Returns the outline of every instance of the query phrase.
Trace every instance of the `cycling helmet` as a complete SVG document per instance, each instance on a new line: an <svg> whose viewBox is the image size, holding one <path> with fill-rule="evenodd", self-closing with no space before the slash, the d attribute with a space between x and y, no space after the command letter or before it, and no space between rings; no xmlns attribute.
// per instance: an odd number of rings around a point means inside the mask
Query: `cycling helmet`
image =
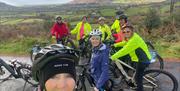
<svg viewBox="0 0 180 91"><path fill-rule="evenodd" d="M100 17L98 20L98 21L105 20L105 18L104 17Z"/></svg>
<svg viewBox="0 0 180 91"><path fill-rule="evenodd" d="M31 49L33 50L31 54L32 54L31 57L32 59L31 60L33 61L37 59L38 58L39 58L45 54L50 51L56 50L60 50L65 48L68 49L73 49L67 46L65 46L61 44L52 44L47 46L46 46L43 48L42 48L39 46L35 46ZM36 50L34 50L35 48ZM38 49L39 50L37 50L37 49Z"/></svg>
<svg viewBox="0 0 180 91"><path fill-rule="evenodd" d="M124 14L123 14L119 16L119 20L123 19L127 20L129 18Z"/></svg>
<svg viewBox="0 0 180 91"><path fill-rule="evenodd" d="M62 20L62 17L60 16L56 16L56 18L54 19L58 20Z"/></svg>
<svg viewBox="0 0 180 91"><path fill-rule="evenodd" d="M92 29L94 30L90 32L90 36L96 35L97 36L101 36L102 34L102 32L98 29Z"/></svg>
<svg viewBox="0 0 180 91"><path fill-rule="evenodd" d="M47 52L45 52L45 54L38 58L33 62L32 73L33 79L38 82L39 82L41 89L41 91L43 91L43 88L45 88L45 82L50 78L56 74L61 73L67 73L71 74L74 79L76 79L75 65L76 65L79 59L78 53L80 52L73 49L70 49L66 47L64 47L62 48L56 49L56 50L52 48L52 49ZM59 67L58 69L54 68L55 66ZM62 64L69 64L64 66L66 67L61 67L65 65Z"/></svg>
<svg viewBox="0 0 180 91"><path fill-rule="evenodd" d="M116 15L120 15L125 13L124 12L120 10L116 12Z"/></svg>

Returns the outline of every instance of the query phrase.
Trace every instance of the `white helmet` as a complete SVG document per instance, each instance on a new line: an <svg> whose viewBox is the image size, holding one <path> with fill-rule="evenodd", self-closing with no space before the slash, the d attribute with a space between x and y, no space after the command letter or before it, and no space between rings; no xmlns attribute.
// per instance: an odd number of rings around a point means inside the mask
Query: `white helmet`
<svg viewBox="0 0 180 91"><path fill-rule="evenodd" d="M100 17L98 20L98 21L105 20L105 18L104 17Z"/></svg>
<svg viewBox="0 0 180 91"><path fill-rule="evenodd" d="M97 36L101 36L102 34L102 32L98 29L92 29L94 30L90 32L90 36L97 35Z"/></svg>

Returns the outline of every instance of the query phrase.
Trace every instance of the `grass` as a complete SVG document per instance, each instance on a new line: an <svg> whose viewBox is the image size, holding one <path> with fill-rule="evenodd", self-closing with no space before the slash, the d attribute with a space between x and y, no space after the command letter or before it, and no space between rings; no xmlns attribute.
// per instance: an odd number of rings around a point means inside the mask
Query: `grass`
<svg viewBox="0 0 180 91"><path fill-rule="evenodd" d="M20 39L8 40L8 41L0 43L0 54L17 54L21 55L28 54L30 50L34 44L39 43L46 42L45 38L44 37L38 38L24 37L26 38ZM154 44L156 49L161 56L165 58L180 58L180 42L175 43L163 42L163 40L159 40ZM150 6L148 5L149 6L144 6L134 7L127 9L125 12L130 18L134 16L134 15L145 14L148 10ZM36 21L42 21L42 19L6 19L2 19L3 23L1 24L11 24L26 23L30 23ZM70 20L71 25L75 25L74 26L81 20L76 21L78 20L71 21L71 19L82 19L80 18L84 15L83 14L73 15L74 14L70 15L61 14L59 15ZM115 9L109 8L104 8L106 9L101 9L100 12L101 12L103 16L115 16ZM164 5L160 7L160 10L161 14L162 14L169 10L169 6L168 5ZM47 12L47 14L51 15L55 15L54 16L59 14L58 12ZM96 24L90 24L92 25L92 29L97 28L98 28L98 25ZM28 15L32 16L35 14L23 14L24 16L28 16ZM180 5L180 2L179 2L174 5L176 6ZM126 0L121 0L124 1ZM77 42L76 43L77 45Z"/></svg>
<svg viewBox="0 0 180 91"><path fill-rule="evenodd" d="M23 21L19 23L32 23L36 21L39 22L43 22L43 20L41 19L26 19Z"/></svg>
<svg viewBox="0 0 180 91"><path fill-rule="evenodd" d="M180 58L180 42L172 43L160 41L156 43L155 46L156 49L160 55L164 58Z"/></svg>
<svg viewBox="0 0 180 91"><path fill-rule="evenodd" d="M23 19L11 19L13 20L8 20L8 21L1 23L5 25L7 24L14 25L12 24L17 24L25 20Z"/></svg>
<svg viewBox="0 0 180 91"><path fill-rule="evenodd" d="M99 11L101 12L103 16L115 16L115 13L113 13L117 11L114 9L103 9Z"/></svg>
<svg viewBox="0 0 180 91"><path fill-rule="evenodd" d="M141 7L134 7L130 8L125 11L128 16L139 15L141 13L146 13L148 11L149 7L147 6L143 6Z"/></svg>
<svg viewBox="0 0 180 91"><path fill-rule="evenodd" d="M38 43L38 44L43 42L45 41L44 38L34 38L26 37L28 38L19 39L11 40L1 43L0 44L0 54L13 54L20 55L24 55L29 53L33 45ZM7 46L4 46L5 45Z"/></svg>

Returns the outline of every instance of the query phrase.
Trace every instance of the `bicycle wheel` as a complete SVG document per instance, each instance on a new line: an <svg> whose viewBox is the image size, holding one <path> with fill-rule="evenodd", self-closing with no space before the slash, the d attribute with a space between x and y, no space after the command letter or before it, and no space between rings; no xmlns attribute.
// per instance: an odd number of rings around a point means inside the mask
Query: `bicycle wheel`
<svg viewBox="0 0 180 91"><path fill-rule="evenodd" d="M21 78L33 86L38 86L38 82L34 81L32 77L31 68L26 67L22 66L17 68L17 72L21 77Z"/></svg>
<svg viewBox="0 0 180 91"><path fill-rule="evenodd" d="M85 83L85 80L79 79L76 84L76 91L86 91L86 87L84 81Z"/></svg>
<svg viewBox="0 0 180 91"><path fill-rule="evenodd" d="M156 58L156 62L155 63L151 63L147 68L147 70L150 69L158 69L163 70L164 66L164 63L162 58L157 54ZM155 77L159 75L159 73L155 73L150 76Z"/></svg>
<svg viewBox="0 0 180 91"><path fill-rule="evenodd" d="M144 91L177 91L178 89L178 83L175 77L170 73L166 71L162 70L154 69L149 70L145 71L143 81ZM150 76L153 74L159 74L158 76L154 77Z"/></svg>
<svg viewBox="0 0 180 91"><path fill-rule="evenodd" d="M3 65L2 67L0 63L0 82L7 80L11 75L11 74Z"/></svg>
<svg viewBox="0 0 180 91"><path fill-rule="evenodd" d="M149 68L154 69L163 69L164 68L164 64L163 59L156 51L154 46L153 46L151 42L147 41L149 42L146 42L147 45L150 52L155 54L156 56L155 55L156 59L155 57L155 62L149 65Z"/></svg>

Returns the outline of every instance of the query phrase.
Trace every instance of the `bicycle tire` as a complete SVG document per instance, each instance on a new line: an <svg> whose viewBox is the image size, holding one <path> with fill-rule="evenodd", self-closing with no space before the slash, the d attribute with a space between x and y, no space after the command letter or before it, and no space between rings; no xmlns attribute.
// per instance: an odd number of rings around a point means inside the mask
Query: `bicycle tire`
<svg viewBox="0 0 180 91"><path fill-rule="evenodd" d="M157 58L156 63L151 63L147 69L148 70L149 69L156 69L163 70L164 68L164 62L162 57L158 54L157 53L157 57L156 60ZM157 74L154 74L151 76L155 77L159 75L159 73L155 73ZM155 67L155 68L152 66L157 65L158 64L159 67ZM155 65L153 65L153 64L154 64Z"/></svg>
<svg viewBox="0 0 180 91"><path fill-rule="evenodd" d="M77 86L75 91L87 91L86 88L84 81L85 80L79 79L76 84Z"/></svg>
<svg viewBox="0 0 180 91"><path fill-rule="evenodd" d="M159 85L157 87L153 87L153 90L150 90L151 91L178 91L178 82L176 78L170 73L166 71L162 70L155 69L151 69L144 72L144 77L146 77L148 79L156 83L156 85ZM145 80L145 78L143 80L143 82L144 88L146 84L150 84L151 83L146 81L148 80ZM159 73L159 75L155 77L153 77L150 75L155 73ZM172 81L171 83L168 81L166 80L168 79ZM170 87L171 84L173 84L172 86L172 90ZM168 78L167 79L163 78L167 76ZM161 83L158 82L161 81L165 81ZM162 88L161 86L166 86ZM147 89L147 90L144 91L150 91ZM163 85L164 84L166 85Z"/></svg>

